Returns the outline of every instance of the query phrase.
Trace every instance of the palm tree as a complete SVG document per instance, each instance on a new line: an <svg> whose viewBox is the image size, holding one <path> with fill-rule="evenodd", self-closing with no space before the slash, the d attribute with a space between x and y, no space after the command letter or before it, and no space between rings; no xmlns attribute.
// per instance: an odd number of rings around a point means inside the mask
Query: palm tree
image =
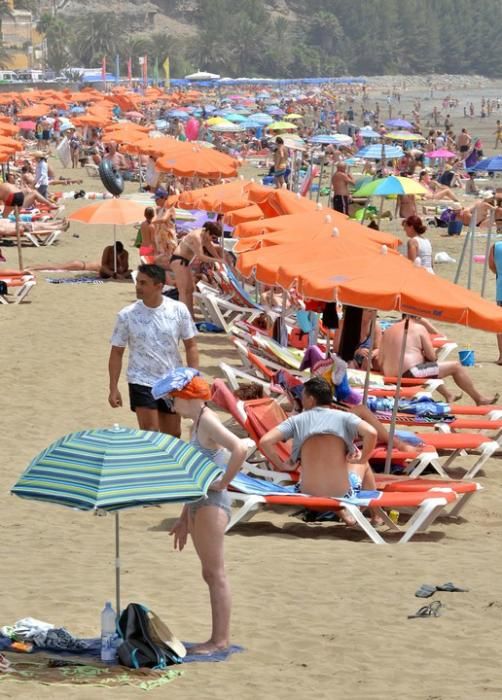
<svg viewBox="0 0 502 700"><path fill-rule="evenodd" d="M45 35L45 40L47 48L47 61L49 68L57 72L68 66L71 61L72 55L70 48L74 38L73 32L69 23L61 17L44 14L40 19L37 25L37 31Z"/></svg>
<svg viewBox="0 0 502 700"><path fill-rule="evenodd" d="M93 12L89 11L75 22L76 32L72 47L75 58L86 67L92 67L100 63L105 55L112 60L118 52L121 44L121 38L126 32L122 20L115 13L106 11L100 12Z"/></svg>

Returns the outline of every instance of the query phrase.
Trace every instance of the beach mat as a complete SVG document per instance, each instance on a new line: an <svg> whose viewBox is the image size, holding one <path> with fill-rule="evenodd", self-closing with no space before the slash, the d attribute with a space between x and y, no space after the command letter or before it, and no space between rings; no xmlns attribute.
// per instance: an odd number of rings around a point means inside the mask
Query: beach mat
<svg viewBox="0 0 502 700"><path fill-rule="evenodd" d="M0 673L0 688L9 681L28 682L46 685L85 685L112 688L124 686L130 686L143 690L151 690L161 687L181 676L183 672L177 668L170 668L157 671L146 669L136 670L118 666L107 666L98 661L83 657L65 655L65 660L71 660L84 665L54 667L49 666L50 659L61 661L61 656L44 652L31 655L24 655L17 653L3 652L12 665L9 672Z"/></svg>
<svg viewBox="0 0 502 700"><path fill-rule="evenodd" d="M81 276L82 277L63 278L65 277L55 278L45 278L45 281L52 284L104 284L105 281L97 277Z"/></svg>

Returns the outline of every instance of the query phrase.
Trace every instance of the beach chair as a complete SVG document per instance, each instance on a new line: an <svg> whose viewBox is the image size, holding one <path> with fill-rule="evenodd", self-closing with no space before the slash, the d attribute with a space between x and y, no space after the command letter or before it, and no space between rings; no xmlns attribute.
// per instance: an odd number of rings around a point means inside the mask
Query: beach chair
<svg viewBox="0 0 502 700"><path fill-rule="evenodd" d="M222 379L217 379L213 382L212 397L213 402L231 415L234 419L245 431L255 444L256 448L255 454L259 454L258 445L261 438L271 429L287 418L287 414L283 410L278 401L270 397L245 401L238 400ZM411 452L403 452L394 448L392 453L393 461L401 463L406 462L421 473L424 469L438 458L437 452L426 444L419 449ZM297 471L278 472L275 468L264 467L249 461L246 468L254 474L263 478L267 478L279 483L290 482L299 480ZM276 447L278 457L283 462L287 462L291 455L291 448L289 443L279 443ZM387 453L386 446L379 446L374 451L370 459L385 460ZM259 461L263 464L265 460L259 456Z"/></svg>
<svg viewBox="0 0 502 700"><path fill-rule="evenodd" d="M194 293L194 299L197 303L199 310L206 320L222 328L227 334L231 333L235 322L245 319L249 321L255 320L262 312L258 310L245 307L239 306L228 300L217 295L204 292Z"/></svg>
<svg viewBox="0 0 502 700"><path fill-rule="evenodd" d="M29 277L24 279L20 277L18 281L12 280L5 280L10 288L14 288L16 290L7 294L0 294L0 303L5 304L13 303L14 304L19 304L24 301L36 283L36 279ZM0 281L2 277L0 273Z"/></svg>
<svg viewBox="0 0 502 700"><path fill-rule="evenodd" d="M270 506L276 508L281 506L290 509L306 508L319 511L333 511L344 509L353 517L358 527L376 544L387 544L382 536L359 509L369 507L377 510L384 523L391 532L401 533L397 543L404 544L417 534L425 532L448 504L454 503L457 497L453 490L443 487L423 492L392 493L384 492L361 492L359 497L349 499L323 498L314 497L296 492L291 488L268 482L240 473L232 480L230 494L234 502L241 503L240 509L234 512L226 529L228 533L236 524L248 521L258 510ZM386 511L392 509L401 509L412 508L415 512L409 520L405 532L390 519Z"/></svg>

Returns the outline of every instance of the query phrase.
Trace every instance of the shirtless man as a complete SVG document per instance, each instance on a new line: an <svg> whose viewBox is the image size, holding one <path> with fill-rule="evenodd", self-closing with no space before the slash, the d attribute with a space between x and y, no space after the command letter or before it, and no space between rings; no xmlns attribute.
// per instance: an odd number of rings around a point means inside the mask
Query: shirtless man
<svg viewBox="0 0 502 700"><path fill-rule="evenodd" d="M36 190L24 191L20 191L16 185L5 182L0 184L0 201L4 202L4 207L2 216L6 218L16 207L20 208L27 208L35 206L35 203L45 205L51 210L58 210L59 206L51 202L40 194Z"/></svg>
<svg viewBox="0 0 502 700"><path fill-rule="evenodd" d="M346 172L346 165L343 163L339 163L335 172L332 178L333 200L333 209L341 213L348 215L348 211L350 199L350 193L348 188L349 184L355 185L353 177Z"/></svg>
<svg viewBox="0 0 502 700"><path fill-rule="evenodd" d="M75 260L70 262L49 264L47 263L29 266L29 271L49 271L53 270L76 271L88 271L97 272L102 279L130 279L131 275L128 252L124 248L122 242L118 241L115 243L117 256L117 273L114 272L114 245L104 247L101 261L89 261Z"/></svg>
<svg viewBox="0 0 502 700"><path fill-rule="evenodd" d="M214 263L222 260L220 253L216 247L220 239L220 231L217 225L211 222L205 222L202 228L194 230L182 238L175 249L170 261L171 268L174 273L179 295L179 300L185 303L193 318L193 301L194 281L190 263L194 257L203 262Z"/></svg>
<svg viewBox="0 0 502 700"><path fill-rule="evenodd" d="M283 140L280 136L275 139L276 147L274 155L274 171L273 173L275 181L275 187L278 189L282 187L285 182L285 177L288 164L288 152Z"/></svg>
<svg viewBox="0 0 502 700"><path fill-rule="evenodd" d="M460 156L463 159L465 159L470 148L472 140L471 136L468 133L466 128L463 128L457 138L457 145Z"/></svg>
<svg viewBox="0 0 502 700"><path fill-rule="evenodd" d="M375 481L368 460L376 444L377 433L374 428L354 414L331 409L332 393L330 385L323 377L314 376L303 385L302 400L303 412L287 419L263 436L259 444L260 450L280 471L289 471L301 468L300 491L312 496L323 497L353 497L360 489L375 490ZM291 462L286 464L279 460L273 446L280 442L285 442L292 438L293 442ZM348 525L355 524L352 518L343 508L339 514ZM353 445L356 438L362 438L362 447L360 451Z"/></svg>
<svg viewBox="0 0 502 700"><path fill-rule="evenodd" d="M477 391L466 369L457 361L437 362L436 355L429 334L422 324L418 323L413 317L408 317L393 325L384 332L379 354L379 362L385 376L398 376L399 362L405 327L406 319L409 324L403 368L403 378L444 378L451 376L458 387L469 395L477 405L486 405L495 403L499 395L490 398ZM449 404L459 399L461 395L457 397L442 384L437 390Z"/></svg>

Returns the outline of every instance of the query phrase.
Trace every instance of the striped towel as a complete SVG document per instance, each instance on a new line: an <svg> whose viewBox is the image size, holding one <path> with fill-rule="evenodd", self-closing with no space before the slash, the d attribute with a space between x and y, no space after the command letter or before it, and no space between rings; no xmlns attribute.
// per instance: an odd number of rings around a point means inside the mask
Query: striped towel
<svg viewBox="0 0 502 700"><path fill-rule="evenodd" d="M240 473L236 475L231 483L231 487L235 490L248 495L277 496L283 495L292 496L297 496L299 499L299 505L302 498L309 498L308 494L303 494L294 490L294 486L286 486L265 481L251 476L247 474ZM367 506L370 501L378 499L382 496L382 492L378 491L360 491L358 494L350 498L337 498L336 500L340 502L358 506Z"/></svg>

